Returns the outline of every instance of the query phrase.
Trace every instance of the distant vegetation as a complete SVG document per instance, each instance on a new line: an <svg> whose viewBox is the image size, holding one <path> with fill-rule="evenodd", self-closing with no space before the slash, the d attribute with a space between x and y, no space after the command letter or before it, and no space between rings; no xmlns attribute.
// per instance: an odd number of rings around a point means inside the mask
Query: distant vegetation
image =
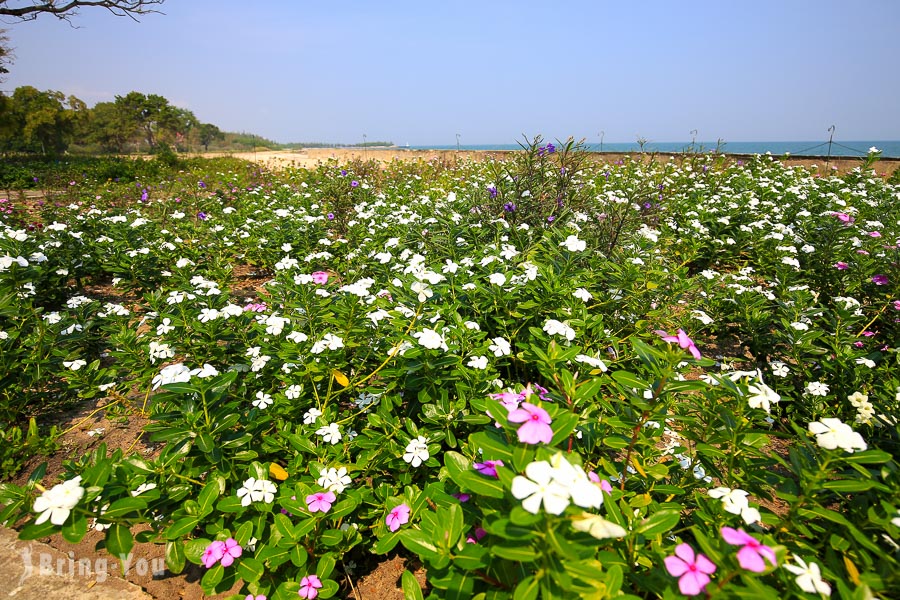
<svg viewBox="0 0 900 600"><path fill-rule="evenodd" d="M121 154L142 153L161 154L204 151L238 152L259 149L291 149L317 147L359 147L392 146L393 142L375 141L360 144L300 143L281 144L252 133L229 133L210 123L202 123L191 111L174 106L163 96L132 91L123 96L116 96L114 102L101 102L92 107L76 97L52 90L41 91L31 86L23 86L16 89L11 96L0 95L0 152L7 154L31 154L57 158L65 154Z"/></svg>

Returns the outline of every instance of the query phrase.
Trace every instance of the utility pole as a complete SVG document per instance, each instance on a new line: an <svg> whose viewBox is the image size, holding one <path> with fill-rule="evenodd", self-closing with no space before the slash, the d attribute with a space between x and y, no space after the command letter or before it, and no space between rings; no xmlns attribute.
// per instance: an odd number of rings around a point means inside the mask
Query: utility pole
<svg viewBox="0 0 900 600"><path fill-rule="evenodd" d="M457 153L461 152L460 151L460 134L458 133L456 133L456 137Z"/></svg>
<svg viewBox="0 0 900 600"><path fill-rule="evenodd" d="M605 135L605 131L601 130L599 133L600 139L600 151L602 154L603 150L603 144Z"/></svg>
<svg viewBox="0 0 900 600"><path fill-rule="evenodd" d="M832 149L833 134L835 130L835 126L833 125L827 130L830 134L828 145L828 151L826 161L826 167L829 163ZM827 175L827 170L826 173Z"/></svg>

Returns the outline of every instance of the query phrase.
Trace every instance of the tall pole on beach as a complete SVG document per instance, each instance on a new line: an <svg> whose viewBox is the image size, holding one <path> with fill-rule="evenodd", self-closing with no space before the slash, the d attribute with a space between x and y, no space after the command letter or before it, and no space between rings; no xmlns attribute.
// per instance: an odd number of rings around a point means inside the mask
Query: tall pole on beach
<svg viewBox="0 0 900 600"><path fill-rule="evenodd" d="M603 144L605 135L605 131L601 130L599 133L600 139L600 150L599 150L602 154L603 150Z"/></svg>
<svg viewBox="0 0 900 600"><path fill-rule="evenodd" d="M826 166L829 164L832 147L833 134L835 130L835 126L833 125L827 130L830 134L828 145L828 151L826 161Z"/></svg>
<svg viewBox="0 0 900 600"><path fill-rule="evenodd" d="M366 141L367 137L365 133L362 135L363 139L364 161L367 161L367 143Z"/></svg>
<svg viewBox="0 0 900 600"><path fill-rule="evenodd" d="M458 133L456 133L456 137L457 153L461 152L460 151L460 134Z"/></svg>

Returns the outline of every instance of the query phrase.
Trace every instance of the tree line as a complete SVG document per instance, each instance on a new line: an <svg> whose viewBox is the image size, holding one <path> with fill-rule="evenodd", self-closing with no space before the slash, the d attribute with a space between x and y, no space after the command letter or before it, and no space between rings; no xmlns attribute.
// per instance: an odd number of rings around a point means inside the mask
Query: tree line
<svg viewBox="0 0 900 600"><path fill-rule="evenodd" d="M100 102L90 108L77 97L50 90L41 91L31 86L18 87L10 96L0 96L0 151L58 155L67 152L70 148L85 152L107 153L156 152L163 148L187 151L201 147L207 150L213 141L224 139L224 134L216 125L200 122L191 111L174 106L163 96L132 91L123 96L116 96L114 102Z"/></svg>

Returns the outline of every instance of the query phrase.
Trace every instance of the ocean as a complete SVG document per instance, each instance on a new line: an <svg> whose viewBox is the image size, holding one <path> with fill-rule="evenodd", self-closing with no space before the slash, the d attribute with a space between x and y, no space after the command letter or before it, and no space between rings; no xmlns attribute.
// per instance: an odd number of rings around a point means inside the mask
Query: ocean
<svg viewBox="0 0 900 600"><path fill-rule="evenodd" d="M801 141L778 141L776 142L724 142L718 146L720 152L731 154L763 154L770 153L777 156L788 154L796 156L828 156L837 157L861 157L866 155L872 146L881 150L881 156L887 158L900 158L900 141L833 141L829 147L829 142ZM644 146L644 152L672 153L691 152L692 146L691 142L647 142ZM639 152L641 147L635 142L629 143L602 143L602 152ZM459 150L520 150L520 146L516 144L498 144L464 145L460 144ZM718 142L694 142L692 151L707 152L716 150ZM409 149L424 150L454 150L458 147L454 145L433 145L409 146ZM584 146L590 151L601 151L601 144L591 143Z"/></svg>

